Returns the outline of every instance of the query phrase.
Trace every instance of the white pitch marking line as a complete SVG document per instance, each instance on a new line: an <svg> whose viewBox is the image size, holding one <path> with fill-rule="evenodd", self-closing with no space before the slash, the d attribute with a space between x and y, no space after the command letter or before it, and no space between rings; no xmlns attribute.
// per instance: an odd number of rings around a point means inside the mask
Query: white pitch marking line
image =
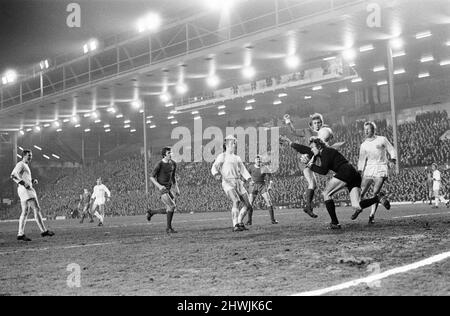
<svg viewBox="0 0 450 316"><path fill-rule="evenodd" d="M386 278L393 275L404 273L426 266L445 260L450 258L450 252L446 252L405 266L385 271L385 272L367 277L358 279L323 289L313 291L303 292L291 295L292 296L318 296L323 295L328 293L342 290L362 284L369 284Z"/></svg>
<svg viewBox="0 0 450 316"><path fill-rule="evenodd" d="M0 256L5 255L18 253L23 252L38 252L50 250L58 250L62 249L64 250L69 249L73 249L87 247L91 247L104 246L108 245L117 244L117 242L110 242L108 243L99 243L93 244L79 245L75 245L59 247L55 247L51 248L51 247L32 249L34 248L24 249L19 249L14 251L6 252L2 252L1 251Z"/></svg>
<svg viewBox="0 0 450 316"><path fill-rule="evenodd" d="M392 219L412 218L419 217L434 216L441 215L445 215L450 214L450 212L444 212L440 213L433 213L419 214L411 215L396 217L392 217Z"/></svg>

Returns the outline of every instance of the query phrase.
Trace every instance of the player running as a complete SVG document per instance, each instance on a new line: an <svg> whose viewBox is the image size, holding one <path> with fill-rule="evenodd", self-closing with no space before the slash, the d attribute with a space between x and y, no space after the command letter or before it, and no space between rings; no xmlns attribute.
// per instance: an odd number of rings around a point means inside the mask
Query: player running
<svg viewBox="0 0 450 316"><path fill-rule="evenodd" d="M308 139L312 136L316 136L322 140L328 147L333 138L333 133L330 127L324 125L324 120L322 114L316 113L310 116L310 131L306 130L300 131L296 130L290 117L287 113L284 117L285 123L289 126L291 131L294 135ZM313 213L313 208L312 204L314 197L315 191L317 188L317 180L315 174L308 168L304 168L303 173L307 181L308 187L306 191L306 207L303 211L314 218L318 217ZM345 143L336 143L331 147L338 149ZM301 152L301 154L307 154L307 152Z"/></svg>
<svg viewBox="0 0 450 316"><path fill-rule="evenodd" d="M301 159L306 166L314 172L322 175L326 175L330 171L336 172L334 176L328 183L323 193L326 208L332 221L328 229L341 229L336 213L334 200L332 199L333 195L346 188L349 190L352 207L356 210L351 219L356 219L362 210L376 203L382 203L387 209L390 203L382 193L370 199L361 201L361 176L342 154L335 149L327 146L321 139L314 137L310 139L310 153L311 159L304 155ZM298 152L303 152L308 150L307 146L294 143L285 137L280 140L290 146Z"/></svg>
<svg viewBox="0 0 450 316"><path fill-rule="evenodd" d="M271 224L278 224L278 221L275 220L274 211L271 198L270 193L272 182L265 178L271 175L272 173L270 169L262 164L262 158L258 155L255 160L255 164L249 167L249 172L251 175L253 184L250 186L250 190L249 201L252 207L248 211L248 218L247 225L252 226L253 205L257 198L260 193L266 204L269 209L269 213L271 220Z"/></svg>
<svg viewBox="0 0 450 316"><path fill-rule="evenodd" d="M24 150L22 154L22 161L17 163L10 176L12 180L18 184L17 192L21 203L21 214L19 220L19 226L17 240L28 242L32 240L26 236L24 232L27 219L31 208L33 211L35 220L41 232L41 237L54 236L54 233L46 229L42 215L36 192L33 186L38 184L38 179L32 179L31 171L29 166L33 157L31 150Z"/></svg>
<svg viewBox="0 0 450 316"><path fill-rule="evenodd" d="M235 154L237 146L237 139L233 136L228 136L225 140L224 148L225 152L220 154L216 159L211 170L213 176L218 180L222 179L222 187L226 195L233 203L231 212L232 214L233 232L238 232L248 230L243 223L243 220L249 209L251 209L251 204L249 200L248 194L241 179L242 176L247 181L251 180L251 176L245 167L240 157ZM244 206L239 210L239 202L243 202Z"/></svg>
<svg viewBox="0 0 450 316"><path fill-rule="evenodd" d="M102 178L97 178L97 184L94 188L91 198L92 209L91 210L94 214L100 221L98 225L99 227L103 226L104 222L105 212L105 203L108 202L111 197L111 193L109 189L102 183Z"/></svg>
<svg viewBox="0 0 450 316"><path fill-rule="evenodd" d="M157 189L162 201L166 207L165 209L155 210L147 210L147 220L150 221L155 214L167 214L167 223L166 234L177 233L172 226L172 222L176 206L175 198L171 190L174 186L176 196L180 196L180 191L176 179L176 174L177 164L172 159L172 149L169 147L164 147L161 152L162 160L158 162L154 168L152 175L150 179Z"/></svg>
<svg viewBox="0 0 450 316"><path fill-rule="evenodd" d="M368 191L373 182L374 185L373 192L374 196L378 195L388 177L389 170L396 162L397 156L394 148L385 136L378 136L375 134L376 130L376 125L372 122L366 122L364 125L364 131L366 138L360 147L360 151L358 165L358 170L363 177L361 187L362 191L361 196L363 197ZM378 203L371 206L371 212L369 218L369 224L375 224L375 215L378 208ZM389 153L390 160L388 157Z"/></svg>
<svg viewBox="0 0 450 316"><path fill-rule="evenodd" d="M90 224L94 222L92 214L90 211L90 199L91 195L88 189L84 189L84 193L80 195L80 200L77 207L81 211L82 217L80 222L81 224L83 223L86 216L89 216L90 220Z"/></svg>

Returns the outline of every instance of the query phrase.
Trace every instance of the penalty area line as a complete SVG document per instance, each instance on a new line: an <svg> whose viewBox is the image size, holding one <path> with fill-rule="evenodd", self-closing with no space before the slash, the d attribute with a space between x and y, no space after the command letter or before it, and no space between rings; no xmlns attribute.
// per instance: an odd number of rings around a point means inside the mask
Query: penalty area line
<svg viewBox="0 0 450 316"><path fill-rule="evenodd" d="M333 292L342 290L362 284L369 284L389 277L395 275L408 272L414 270L443 261L450 258L450 251L410 264L400 267L394 268L378 274L372 275L368 277L362 278L347 282L334 286L322 289L311 291L297 293L290 296L319 296Z"/></svg>

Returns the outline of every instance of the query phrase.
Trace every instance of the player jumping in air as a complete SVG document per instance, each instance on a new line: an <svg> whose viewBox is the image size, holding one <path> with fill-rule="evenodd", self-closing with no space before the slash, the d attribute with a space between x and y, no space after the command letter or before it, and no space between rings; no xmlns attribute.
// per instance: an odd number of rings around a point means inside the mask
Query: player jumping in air
<svg viewBox="0 0 450 316"><path fill-rule="evenodd" d="M248 230L243 223L244 218L251 206L247 192L241 179L242 176L247 181L251 180L251 176L245 167L240 157L235 154L237 146L237 139L233 136L228 136L225 140L224 148L225 152L220 154L216 159L211 170L213 176L218 180L222 179L222 187L226 195L232 202L232 215L233 231L237 232ZM243 202L244 206L239 210L239 202Z"/></svg>
<svg viewBox="0 0 450 316"><path fill-rule="evenodd" d="M332 130L328 126L324 125L324 120L322 114L316 113L310 116L310 124L309 122L310 130L308 134L306 130L300 131L296 130L290 117L288 114L284 116L285 123L288 125L291 131L294 135L308 139L312 136L316 136L322 140L328 147L333 138L333 134ZM314 218L318 217L313 213L313 208L312 204L314 197L315 191L317 187L317 181L316 177L312 171L308 168L304 168L303 173L306 179L308 184L308 188L306 191L306 207L303 211ZM338 149L345 143L336 143L331 147ZM301 152L301 154L307 154L307 152Z"/></svg>
<svg viewBox="0 0 450 316"><path fill-rule="evenodd" d="M108 202L111 197L111 194L109 189L103 184L102 183L102 178L98 178L97 181L97 185L94 187L92 196L91 197L92 210L90 211L94 213L94 214L99 220L100 221L98 225L99 226L103 226L104 222L105 212L105 203ZM97 210L98 207L98 212Z"/></svg>
<svg viewBox="0 0 450 316"><path fill-rule="evenodd" d="M262 164L262 160L261 156L257 156L255 160L255 164L250 167L249 171L252 177L252 183L253 183L250 187L250 192L249 201L252 206L248 211L248 218L247 225L252 225L253 205L257 198L260 193L269 209L269 213L271 220L271 224L279 224L275 219L274 210L270 193L272 182L265 178L269 175L272 174L271 170L266 166Z"/></svg>
<svg viewBox="0 0 450 316"><path fill-rule="evenodd" d="M176 179L176 171L177 165L172 159L172 151L170 147L164 147L161 152L162 158L154 168L151 179L161 197L161 201L166 205L165 209L155 210L147 210L147 220L150 221L155 214L167 214L167 223L166 234L177 233L172 226L172 222L176 206L175 198L172 192L172 187L174 187L176 196L180 196L180 191Z"/></svg>
<svg viewBox="0 0 450 316"><path fill-rule="evenodd" d="M352 219L356 218L364 209L376 203L382 203L387 209L389 206L389 202L383 194L381 193L373 198L361 201L361 176L342 154L335 149L327 146L320 138L310 138L310 153L311 159L307 156L302 156L301 160L310 169L314 172L322 175L326 175L330 171L336 172L334 176L328 183L323 193L326 208L332 221L328 229L341 229L336 213L334 200L332 199L333 195L346 188L349 190L352 207L355 209L355 213L352 217ZM302 152L307 151L308 147L303 145L297 144L284 137L282 141L290 146L298 152Z"/></svg>
<svg viewBox="0 0 450 316"><path fill-rule="evenodd" d="M90 211L90 199L91 195L88 189L84 189L84 193L80 195L80 200L78 205L78 209L81 210L82 217L80 222L81 224L83 223L86 216L89 216L90 220L90 224L94 222L92 214Z"/></svg>
<svg viewBox="0 0 450 316"><path fill-rule="evenodd" d="M11 179L18 184L17 192L20 199L22 211L19 220L19 226L17 239L21 241L31 241L31 239L24 234L27 217L31 208L33 211L35 220L41 232L41 237L54 236L54 233L46 229L42 215L36 192L33 186L38 184L38 179L32 179L30 167L29 166L32 160L32 152L29 150L24 150L22 154L22 161L17 163L11 174Z"/></svg>
<svg viewBox="0 0 450 316"><path fill-rule="evenodd" d="M363 197L368 191L372 183L374 184L373 195L378 195L381 191L383 185L388 178L389 168L392 168L396 161L397 157L394 148L386 137L375 135L376 129L375 123L371 122L364 123L364 131L366 138L360 147L360 151L358 165L358 170L363 176L361 188L362 190L361 196ZM371 212L369 218L369 224L374 224L375 220L375 215L378 208L378 203L371 206ZM387 157L389 153L390 159Z"/></svg>

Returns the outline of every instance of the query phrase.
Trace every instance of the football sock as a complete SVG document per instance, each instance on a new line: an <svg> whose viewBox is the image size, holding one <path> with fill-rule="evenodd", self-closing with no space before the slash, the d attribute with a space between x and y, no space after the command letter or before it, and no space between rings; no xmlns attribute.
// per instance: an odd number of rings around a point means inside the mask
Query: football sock
<svg viewBox="0 0 450 316"><path fill-rule="evenodd" d="M167 228L170 229L172 228L172 222L174 214L174 211L169 211L171 212L167 212Z"/></svg>
<svg viewBox="0 0 450 316"><path fill-rule="evenodd" d="M308 207L312 207L312 203L313 201L315 190L313 189L307 189L306 192L306 206Z"/></svg>
<svg viewBox="0 0 450 316"><path fill-rule="evenodd" d="M248 210L248 221L251 222L252 222L253 208L254 207L250 207Z"/></svg>
<svg viewBox="0 0 450 316"><path fill-rule="evenodd" d="M272 222L275 221L274 212L274 210L273 206L270 206L269 209L269 214Z"/></svg>
<svg viewBox="0 0 450 316"><path fill-rule="evenodd" d="M248 210L246 206L245 206L240 210L238 218L238 224L241 224L242 223L244 218L247 213L247 209Z"/></svg>
<svg viewBox="0 0 450 316"><path fill-rule="evenodd" d="M46 229L43 221L41 212L38 210L34 210L34 214L35 220L38 226L41 231L42 232L48 231Z"/></svg>
<svg viewBox="0 0 450 316"><path fill-rule="evenodd" d="M335 205L334 200L327 200L329 201L325 201L325 205L331 219L333 224L339 224L339 222L336 213L335 209Z"/></svg>
<svg viewBox="0 0 450 316"><path fill-rule="evenodd" d="M239 223L238 221L239 213L239 209L234 207L232 209L232 215L233 227L234 227Z"/></svg>
<svg viewBox="0 0 450 316"><path fill-rule="evenodd" d="M360 207L363 209L368 208L368 207L373 205L374 204L379 203L379 199L378 196L376 196L370 199L362 200L360 203Z"/></svg>
<svg viewBox="0 0 450 316"><path fill-rule="evenodd" d="M26 214L24 214L22 213L19 219L19 225L18 236L23 236L24 234L25 227L26 223Z"/></svg>
<svg viewBox="0 0 450 316"><path fill-rule="evenodd" d="M375 205L374 203L371 207L371 211L370 215L371 217L375 216L376 212L378 208L378 204L379 205L377 202Z"/></svg>

